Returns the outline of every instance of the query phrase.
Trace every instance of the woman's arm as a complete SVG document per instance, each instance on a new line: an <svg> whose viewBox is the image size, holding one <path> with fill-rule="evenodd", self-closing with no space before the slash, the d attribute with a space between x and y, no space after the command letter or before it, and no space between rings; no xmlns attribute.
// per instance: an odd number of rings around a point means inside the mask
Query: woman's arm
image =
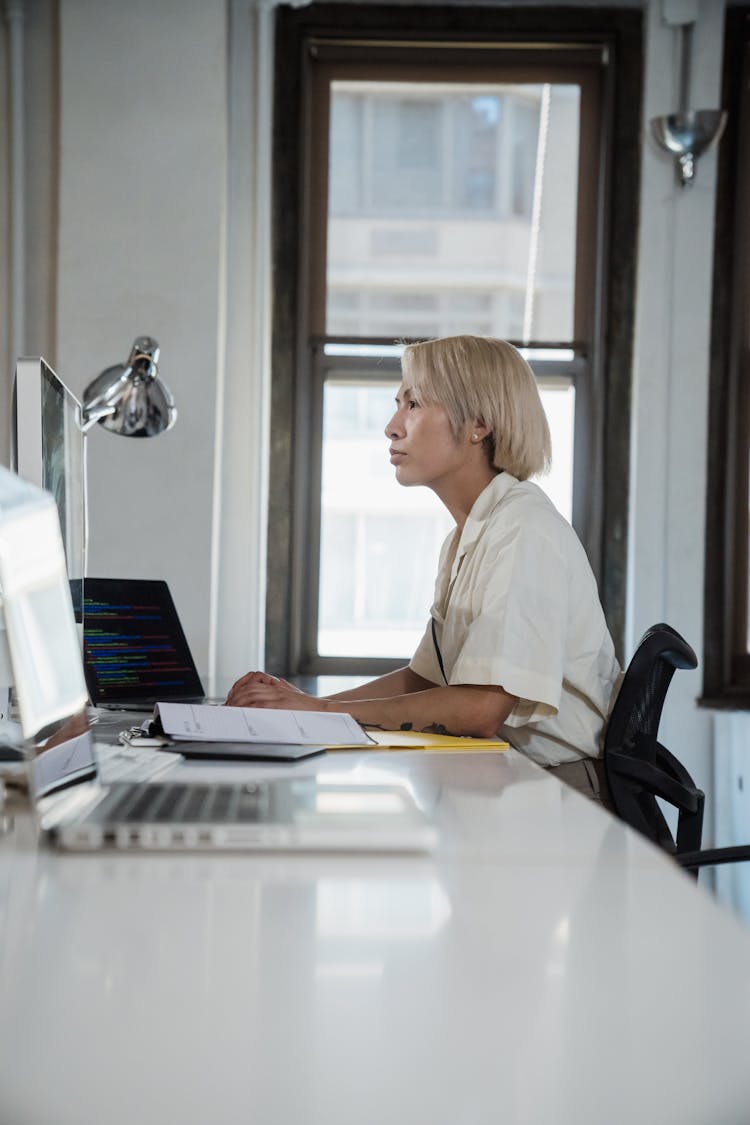
<svg viewBox="0 0 750 1125"><path fill-rule="evenodd" d="M347 712L363 724L379 726L388 730L397 730L405 726L418 730L432 730L436 732L485 738L491 738L495 736L517 702L517 698L509 695L501 688L481 685L449 685L386 698L355 701L326 700L324 704L326 710Z"/></svg>
<svg viewBox="0 0 750 1125"><path fill-rule="evenodd" d="M421 677L406 666L383 676L367 682L356 688L329 696L319 698L328 698L340 701L349 700L372 699L402 695L424 690L435 686L432 682ZM307 698L315 698L283 679L261 671L251 671L234 683L228 694L226 701L228 705L239 706L259 705L244 701L250 698L249 689L264 685L268 687L282 687ZM283 704L293 709L293 704Z"/></svg>
<svg viewBox="0 0 750 1125"><path fill-rule="evenodd" d="M432 682L413 672L410 667L405 666L383 676L368 682L354 689L334 694L325 698L337 701L348 701L370 699L379 699L396 696L404 695L425 690L435 686Z"/></svg>
<svg viewBox="0 0 750 1125"><path fill-rule="evenodd" d="M236 683L226 701L231 705L253 707L327 711L349 713L359 722L392 730L404 727L478 737L493 737L508 717L518 699L498 687L481 685L454 685L439 687L432 685L424 689L385 697L346 699L339 697L320 699L300 692L284 681L261 673L252 673ZM374 683L382 690L382 681L390 678L384 677ZM396 678L403 669L389 675ZM400 681L391 680L391 688Z"/></svg>

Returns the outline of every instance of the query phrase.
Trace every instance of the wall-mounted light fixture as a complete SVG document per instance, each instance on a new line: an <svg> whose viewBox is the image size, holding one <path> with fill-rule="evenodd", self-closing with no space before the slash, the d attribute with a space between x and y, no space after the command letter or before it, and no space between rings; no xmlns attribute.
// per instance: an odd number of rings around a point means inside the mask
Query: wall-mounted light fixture
<svg viewBox="0 0 750 1125"><path fill-rule="evenodd" d="M117 364L107 368L84 389L82 405L82 427L85 433L97 422L111 432L130 437L152 437L170 429L176 420L177 414L173 396L158 374L159 345L154 338L141 336L135 339L127 364Z"/></svg>
<svg viewBox="0 0 750 1125"><path fill-rule="evenodd" d="M652 118L650 123L653 135L661 148L675 156L680 185L684 187L692 184L695 173L695 163L698 157L719 140L725 128L727 116L725 111L708 109L688 110L689 97L692 38L694 22L678 24L681 39L680 62L679 110L675 113Z"/></svg>

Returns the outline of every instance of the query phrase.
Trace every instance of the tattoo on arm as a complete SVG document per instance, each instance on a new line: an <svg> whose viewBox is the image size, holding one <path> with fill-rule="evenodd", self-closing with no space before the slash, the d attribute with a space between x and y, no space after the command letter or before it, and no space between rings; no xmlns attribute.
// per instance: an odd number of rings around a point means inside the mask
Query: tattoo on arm
<svg viewBox="0 0 750 1125"><path fill-rule="evenodd" d="M441 735L446 735L450 734L446 727L438 722L435 722L423 728L422 729L424 733L431 733Z"/></svg>

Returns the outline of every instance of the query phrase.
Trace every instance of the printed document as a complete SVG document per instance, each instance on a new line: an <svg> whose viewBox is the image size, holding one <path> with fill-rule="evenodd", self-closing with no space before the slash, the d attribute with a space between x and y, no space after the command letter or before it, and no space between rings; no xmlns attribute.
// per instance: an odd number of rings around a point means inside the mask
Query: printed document
<svg viewBox="0 0 750 1125"><path fill-rule="evenodd" d="M356 721L349 714L306 711L282 710L160 702L156 707L165 734L176 740L221 742L278 743L301 745L349 746L371 745L372 741Z"/></svg>

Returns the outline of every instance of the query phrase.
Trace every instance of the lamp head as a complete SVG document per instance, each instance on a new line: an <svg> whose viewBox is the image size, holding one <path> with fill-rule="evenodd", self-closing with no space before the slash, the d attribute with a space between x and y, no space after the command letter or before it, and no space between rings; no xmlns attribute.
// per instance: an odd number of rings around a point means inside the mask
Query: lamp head
<svg viewBox="0 0 750 1125"><path fill-rule="evenodd" d="M693 181L695 160L720 139L725 127L727 118L726 112L719 110L685 110L673 114L655 117L650 122L653 135L659 146L676 156L679 166L682 186L688 186Z"/></svg>
<svg viewBox="0 0 750 1125"><path fill-rule="evenodd" d="M116 364L106 369L86 387L83 393L82 425L85 432L97 422L111 432L130 437L151 437L166 431L174 424L177 415L173 397L167 386L158 376L159 345L154 338L141 336L135 339L127 364Z"/></svg>

